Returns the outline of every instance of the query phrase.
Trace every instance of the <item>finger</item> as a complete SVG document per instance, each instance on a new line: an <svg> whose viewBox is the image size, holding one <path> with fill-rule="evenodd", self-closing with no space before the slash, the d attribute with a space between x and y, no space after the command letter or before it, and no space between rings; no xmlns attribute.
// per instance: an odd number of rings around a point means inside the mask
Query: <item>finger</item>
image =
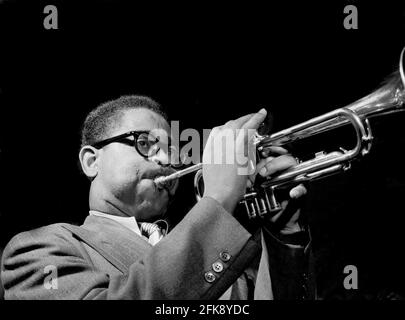
<svg viewBox="0 0 405 320"><path fill-rule="evenodd" d="M288 154L288 150L285 149L285 148L278 146L268 146L270 147L266 147L261 153L261 154L263 157L267 157L271 155L281 155Z"/></svg>
<svg viewBox="0 0 405 320"><path fill-rule="evenodd" d="M289 155L282 155L273 159L268 162L260 169L259 174L264 177L269 176L277 172L285 170L291 167L296 165L297 163L295 158Z"/></svg>
<svg viewBox="0 0 405 320"><path fill-rule="evenodd" d="M258 129L258 128L265 118L267 114L267 112L264 108L259 111L259 112L254 114L243 124L242 128L245 129L254 129L254 130Z"/></svg>
<svg viewBox="0 0 405 320"><path fill-rule="evenodd" d="M242 128L245 123L254 115L256 114L252 113L243 116L237 119L229 121L223 126L234 129L238 129Z"/></svg>
<svg viewBox="0 0 405 320"><path fill-rule="evenodd" d="M256 173L259 173L261 169L267 165L267 163L268 163L274 159L275 159L275 157L271 157L271 156L264 159L261 159L256 165Z"/></svg>
<svg viewBox="0 0 405 320"><path fill-rule="evenodd" d="M228 121L223 125L220 127L226 128L224 127L229 128L233 127L233 126L235 122L235 120L230 120Z"/></svg>
<svg viewBox="0 0 405 320"><path fill-rule="evenodd" d="M292 199L298 199L303 196L307 193L307 189L301 184L297 186L290 190L289 194Z"/></svg>
<svg viewBox="0 0 405 320"><path fill-rule="evenodd" d="M211 137L215 135L216 134L221 130L222 126L215 126L217 127L213 127L210 132L210 135L209 136Z"/></svg>

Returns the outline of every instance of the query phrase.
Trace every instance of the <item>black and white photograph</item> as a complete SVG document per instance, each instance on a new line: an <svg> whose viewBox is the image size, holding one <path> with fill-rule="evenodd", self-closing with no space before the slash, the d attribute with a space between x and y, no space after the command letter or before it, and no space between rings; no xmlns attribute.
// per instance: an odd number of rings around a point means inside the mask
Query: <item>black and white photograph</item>
<svg viewBox="0 0 405 320"><path fill-rule="evenodd" d="M248 317L254 315L255 300L267 300L264 309L279 301L297 302L342 300L371 301L405 300L405 213L405 168L403 158L405 139L405 8L404 2L349 0L344 1L242 2L66 1L34 1L0 0L0 244L1 264L0 307L8 300L154 300L148 312L156 319L231 316Z"/></svg>

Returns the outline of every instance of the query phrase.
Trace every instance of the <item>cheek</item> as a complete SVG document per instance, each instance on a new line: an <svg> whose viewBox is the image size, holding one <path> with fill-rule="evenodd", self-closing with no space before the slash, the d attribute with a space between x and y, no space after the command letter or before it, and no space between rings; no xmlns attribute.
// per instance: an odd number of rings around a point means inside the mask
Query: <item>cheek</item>
<svg viewBox="0 0 405 320"><path fill-rule="evenodd" d="M123 157L110 157L104 161L103 160L102 171L103 179L110 183L114 185L120 185L125 186L131 184L136 184L139 179L139 169L137 165L127 157L121 156Z"/></svg>
<svg viewBox="0 0 405 320"><path fill-rule="evenodd" d="M135 193L139 198L144 199L155 199L156 195L155 187L152 180L143 179L136 185L136 189Z"/></svg>

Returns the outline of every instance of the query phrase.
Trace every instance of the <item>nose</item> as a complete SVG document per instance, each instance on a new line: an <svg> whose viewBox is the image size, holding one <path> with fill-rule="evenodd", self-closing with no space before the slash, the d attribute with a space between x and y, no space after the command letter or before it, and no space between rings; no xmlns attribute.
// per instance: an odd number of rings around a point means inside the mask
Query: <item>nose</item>
<svg viewBox="0 0 405 320"><path fill-rule="evenodd" d="M161 166L166 166L170 165L170 159L168 153L161 149L160 147L160 149L157 153L150 157L150 160L156 163Z"/></svg>

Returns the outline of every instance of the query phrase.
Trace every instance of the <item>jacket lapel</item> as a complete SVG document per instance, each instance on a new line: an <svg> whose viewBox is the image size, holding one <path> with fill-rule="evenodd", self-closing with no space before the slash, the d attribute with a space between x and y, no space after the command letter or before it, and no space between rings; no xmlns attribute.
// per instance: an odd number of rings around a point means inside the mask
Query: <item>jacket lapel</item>
<svg viewBox="0 0 405 320"><path fill-rule="evenodd" d="M66 224L62 226L70 231L100 254L124 274L128 273L129 267L137 260L148 253L153 247L141 237L112 219L95 216L88 216L81 227Z"/></svg>

